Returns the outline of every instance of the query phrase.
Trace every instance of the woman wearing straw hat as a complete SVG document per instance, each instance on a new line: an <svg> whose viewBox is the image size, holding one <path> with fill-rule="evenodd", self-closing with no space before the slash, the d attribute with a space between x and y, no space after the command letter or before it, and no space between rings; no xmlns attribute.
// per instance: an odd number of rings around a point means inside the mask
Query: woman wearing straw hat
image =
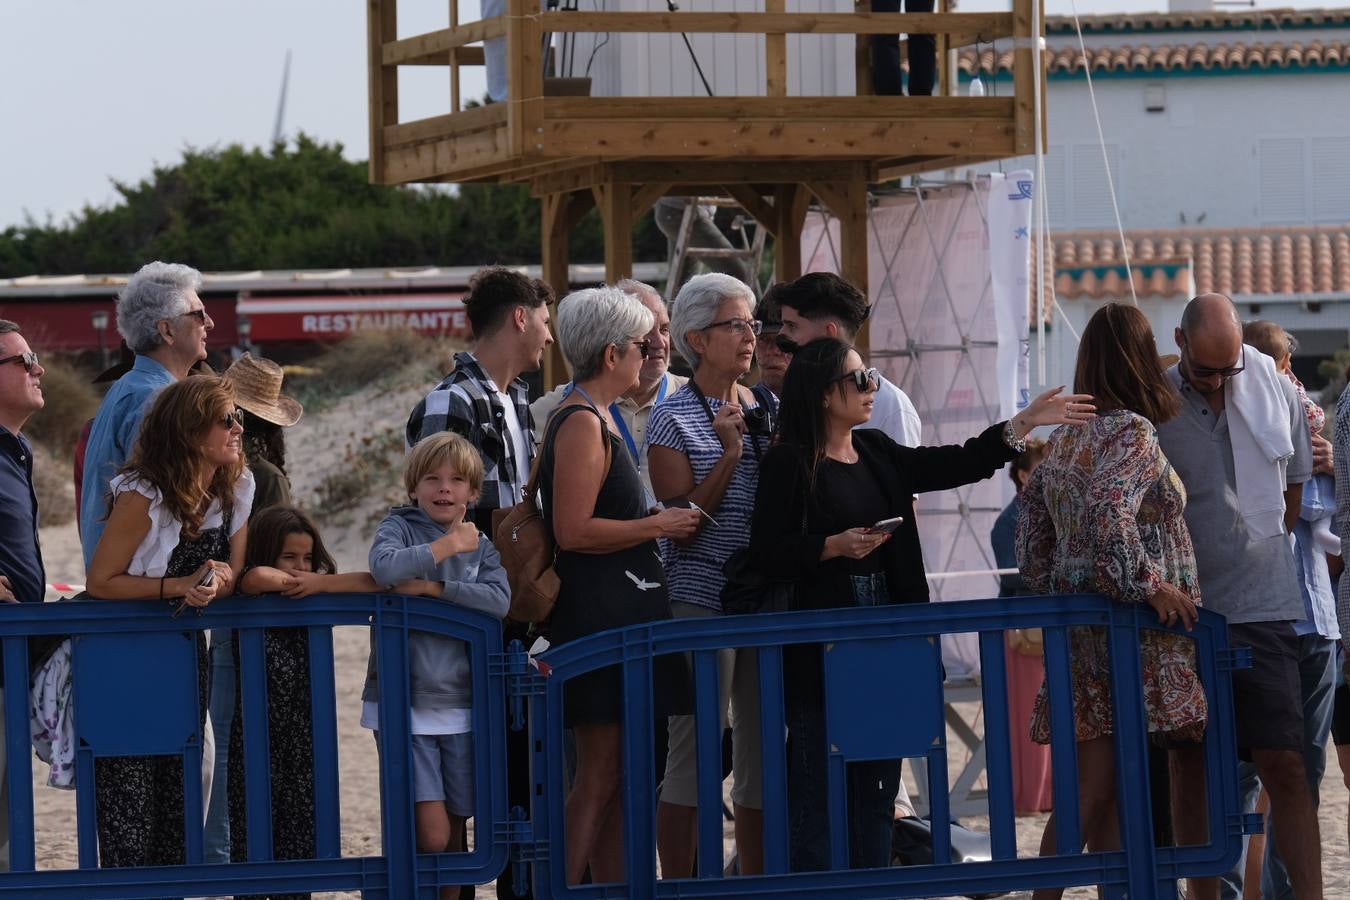
<svg viewBox="0 0 1350 900"><path fill-rule="evenodd" d="M222 375L234 388L236 403L243 415L243 449L256 486L250 520L266 507L291 504L290 484L285 472L285 446L283 429L299 421L303 413L302 404L281 393L283 370L277 363L244 353ZM240 766L230 766L233 740L231 731L237 699L237 667L232 631L216 628L211 634L212 688L210 714L217 745L214 769L214 785L208 809L205 837L205 858L207 862L230 862L231 846L228 807L228 783L230 770L240 771Z"/></svg>
<svg viewBox="0 0 1350 900"><path fill-rule="evenodd" d="M298 423L304 411L300 403L281 393L283 369L271 360L256 358L246 352L226 370L224 375L234 386L238 405L244 412L244 448L247 462L254 475L257 486L252 515L272 505L288 505L291 501L289 480L285 474L285 451L283 429Z"/></svg>

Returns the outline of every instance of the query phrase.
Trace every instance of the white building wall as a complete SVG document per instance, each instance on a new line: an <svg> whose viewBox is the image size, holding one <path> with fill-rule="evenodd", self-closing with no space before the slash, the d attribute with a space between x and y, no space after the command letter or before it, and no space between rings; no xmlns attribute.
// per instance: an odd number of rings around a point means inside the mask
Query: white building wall
<svg viewBox="0 0 1350 900"><path fill-rule="evenodd" d="M609 35L578 35L570 71L561 74L584 75L589 64L593 96L708 96L681 35L616 33ZM763 35L688 34L690 46L716 97L761 96L767 92ZM855 94L856 83L853 65L854 38L847 35L788 35L788 94L799 96L835 96ZM677 0L681 12L764 12L763 0ZM583 10L666 12L666 0L582 0ZM849 12L855 8L851 0L788 0L788 12Z"/></svg>
<svg viewBox="0 0 1350 900"><path fill-rule="evenodd" d="M1099 77L1093 81L1125 228L1196 226L1225 228L1350 221L1350 116L1331 113L1350 104L1350 72L1320 73L1214 74L1162 77ZM1048 84L1050 149L1046 174L1053 229L1114 228L1087 84L1084 79L1052 79ZM1165 108L1160 112L1145 111L1145 90L1162 88ZM1003 162L1005 170L1033 166L1029 158ZM994 86L1002 93L1011 87L1002 80Z"/></svg>

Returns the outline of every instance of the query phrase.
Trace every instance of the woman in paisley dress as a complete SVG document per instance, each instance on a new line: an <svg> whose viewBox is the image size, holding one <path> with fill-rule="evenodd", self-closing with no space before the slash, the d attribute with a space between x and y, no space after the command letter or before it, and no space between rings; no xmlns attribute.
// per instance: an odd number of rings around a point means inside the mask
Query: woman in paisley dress
<svg viewBox="0 0 1350 900"><path fill-rule="evenodd" d="M110 485L110 513L87 576L89 595L106 600L158 600L166 604L166 615L209 605L215 598L233 593L237 572L242 564L254 484L241 452L241 420L229 382L214 376L192 376L162 390L144 417L133 453ZM100 861L104 867L170 865L185 863L183 772L181 760L173 757L98 758L95 769ZM204 631L196 635L199 710L204 731L208 704L208 667Z"/></svg>
<svg viewBox="0 0 1350 900"><path fill-rule="evenodd" d="M1163 375L1149 323L1137 308L1111 302L1097 311L1082 334L1074 390L1096 396L1098 419L1083 428L1060 428L1051 438L1047 458L1033 473L1023 493L1017 547L1020 569L1028 588L1038 593L1100 593L1125 603L1147 603L1157 611L1159 623L1192 627L1200 600L1197 565L1183 515L1186 497L1183 485L1160 449L1155 427L1178 413L1180 400ZM1141 661L1148 728L1152 739L1168 748L1173 779L1172 816L1178 844L1202 844L1206 837L1202 741L1207 719L1206 698L1196 670L1194 643L1183 635L1148 629L1142 634ZM1120 847L1116 794L1109 647L1105 628L1085 627L1071 630L1073 691L1079 772L1079 798L1084 834L1091 851ZM1030 723L1032 739L1044 744L1050 740L1046 689L1043 684ZM1195 897L1217 897L1216 879L1192 879ZM1041 845L1042 856L1055 853L1055 820L1052 814ZM1037 900L1062 897L1061 888L1036 891Z"/></svg>

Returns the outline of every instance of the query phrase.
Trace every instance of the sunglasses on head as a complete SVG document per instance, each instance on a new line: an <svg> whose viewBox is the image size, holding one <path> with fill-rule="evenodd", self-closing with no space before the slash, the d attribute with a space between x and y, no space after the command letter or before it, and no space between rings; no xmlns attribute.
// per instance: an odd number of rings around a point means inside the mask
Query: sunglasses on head
<svg viewBox="0 0 1350 900"><path fill-rule="evenodd" d="M0 359L0 365L12 363L17 363L21 365L27 373L31 374L34 368L39 365L39 358L36 352L29 351L24 353Z"/></svg>
<svg viewBox="0 0 1350 900"><path fill-rule="evenodd" d="M837 377L835 382L851 380L858 392L865 392L871 389L879 389L880 374L876 368L859 368Z"/></svg>

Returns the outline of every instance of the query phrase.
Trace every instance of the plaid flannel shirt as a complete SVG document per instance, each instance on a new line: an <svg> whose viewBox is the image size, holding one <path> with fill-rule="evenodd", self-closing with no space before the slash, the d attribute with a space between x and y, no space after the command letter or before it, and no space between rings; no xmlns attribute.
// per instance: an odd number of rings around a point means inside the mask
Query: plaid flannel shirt
<svg viewBox="0 0 1350 900"><path fill-rule="evenodd" d="M534 428L529 408L527 387L523 380L516 378L507 389L526 439L527 457L523 462L514 458L514 449L503 419L505 411L497 395L496 387L471 352L455 354L455 367L412 411L407 422L405 439L409 448L425 437L444 431L452 431L466 438L479 451L484 463L484 480L481 497L471 516L481 529L489 521L492 510L509 508L518 503L529 475L534 453Z"/></svg>

